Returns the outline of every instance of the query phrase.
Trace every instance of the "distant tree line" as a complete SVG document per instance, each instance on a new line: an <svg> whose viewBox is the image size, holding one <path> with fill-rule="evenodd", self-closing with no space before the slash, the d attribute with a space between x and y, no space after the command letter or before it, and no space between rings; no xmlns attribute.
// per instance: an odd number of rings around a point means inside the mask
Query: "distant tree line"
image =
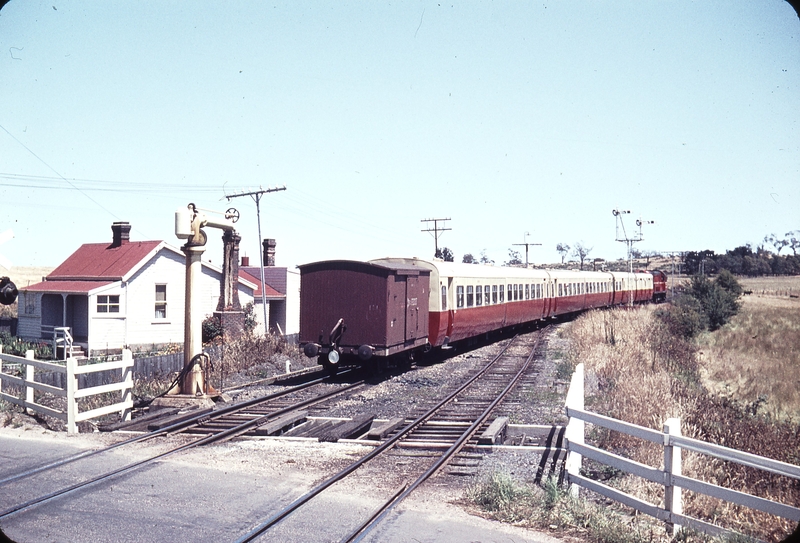
<svg viewBox="0 0 800 543"><path fill-rule="evenodd" d="M774 275L795 275L800 274L800 256L797 251L800 247L800 230L787 233L786 238L780 239L773 235L764 237L764 243L760 245L754 250L750 244L740 246L723 254L718 255L710 250L686 252L682 255L683 271L689 275L702 274L714 274L726 270L737 275L753 276ZM794 254L780 255L781 250L788 247ZM765 246L769 243L775 248L775 252L769 251Z"/></svg>

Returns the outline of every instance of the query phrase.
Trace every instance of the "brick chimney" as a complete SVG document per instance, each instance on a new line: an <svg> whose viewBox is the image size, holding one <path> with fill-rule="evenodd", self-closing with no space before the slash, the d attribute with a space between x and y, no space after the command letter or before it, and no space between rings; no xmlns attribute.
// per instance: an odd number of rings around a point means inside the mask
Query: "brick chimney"
<svg viewBox="0 0 800 543"><path fill-rule="evenodd" d="M125 243L128 243L130 239L130 235L131 225L127 222L114 222L111 227L113 235L112 243L111 247L118 247Z"/></svg>
<svg viewBox="0 0 800 543"><path fill-rule="evenodd" d="M276 239L264 239L262 244L263 246L263 255L264 261L263 265L266 267L275 267L275 255Z"/></svg>

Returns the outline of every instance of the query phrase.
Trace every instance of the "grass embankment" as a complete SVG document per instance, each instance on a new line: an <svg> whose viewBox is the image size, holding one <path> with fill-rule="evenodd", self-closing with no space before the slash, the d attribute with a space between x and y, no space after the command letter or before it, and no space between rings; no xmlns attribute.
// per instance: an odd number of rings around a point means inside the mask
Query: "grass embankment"
<svg viewBox="0 0 800 543"><path fill-rule="evenodd" d="M765 406L778 405L777 394L773 391L766 402L758 399L759 389L754 385L767 374L777 390L777 383L797 383L797 365L784 361L798 343L795 338L783 346L779 340L797 327L798 313L777 311L747 300L739 316L716 332L702 334L696 342L669 334L653 307L588 312L563 330L570 343L568 359L573 365L583 361L587 369L586 398L588 410L661 431L665 419L679 416L684 435L796 464L800 463L800 428L796 420L778 419ZM588 540L603 542L646 541L653 537L653 522L642 515L626 518L632 525L619 537L609 537L605 526L617 522L611 511L622 507L595 507L591 513L607 516L610 520L581 521L590 506L577 505L564 498L548 502L547 491L526 489L518 501L536 504L527 523L547 527L548 523L567 529L579 529ZM792 505L800 503L800 483L686 451L682 453L684 475ZM764 540L781 541L796 527L785 520L684 491L684 513L714 522ZM663 464L663 448L631 437L587 426L588 442L656 468ZM663 487L584 460L584 468L588 475L654 504L663 504ZM722 369L750 375L745 385L724 387ZM731 334L758 336L765 341L756 347L742 339L742 346L730 340ZM554 518L564 518L563 511L577 511L569 522L552 522L553 511L562 511ZM781 414L793 397L791 385L781 395ZM772 363L745 353L754 350L772 353ZM703 535L682 535L690 540L707 540ZM663 526L655 530L656 538L664 536ZM489 480L478 488L489 489L493 483ZM491 513L501 519L504 514Z"/></svg>

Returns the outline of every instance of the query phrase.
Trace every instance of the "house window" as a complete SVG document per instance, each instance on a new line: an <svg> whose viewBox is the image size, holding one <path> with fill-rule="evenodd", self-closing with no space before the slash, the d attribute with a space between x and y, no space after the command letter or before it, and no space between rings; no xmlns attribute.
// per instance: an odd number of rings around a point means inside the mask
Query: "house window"
<svg viewBox="0 0 800 543"><path fill-rule="evenodd" d="M120 308L119 305L119 295L98 295L97 300L97 313L119 313Z"/></svg>
<svg viewBox="0 0 800 543"><path fill-rule="evenodd" d="M156 284L155 287L155 319L167 319L167 309L166 286L165 284Z"/></svg>

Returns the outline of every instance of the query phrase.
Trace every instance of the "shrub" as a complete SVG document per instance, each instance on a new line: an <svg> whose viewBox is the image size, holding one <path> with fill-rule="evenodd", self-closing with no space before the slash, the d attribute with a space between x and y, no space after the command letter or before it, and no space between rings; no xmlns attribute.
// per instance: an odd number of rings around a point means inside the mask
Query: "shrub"
<svg viewBox="0 0 800 543"><path fill-rule="evenodd" d="M221 337L223 332L221 323L219 318L213 315L210 315L203 320L202 325L202 339L203 343L208 343L219 337Z"/></svg>

